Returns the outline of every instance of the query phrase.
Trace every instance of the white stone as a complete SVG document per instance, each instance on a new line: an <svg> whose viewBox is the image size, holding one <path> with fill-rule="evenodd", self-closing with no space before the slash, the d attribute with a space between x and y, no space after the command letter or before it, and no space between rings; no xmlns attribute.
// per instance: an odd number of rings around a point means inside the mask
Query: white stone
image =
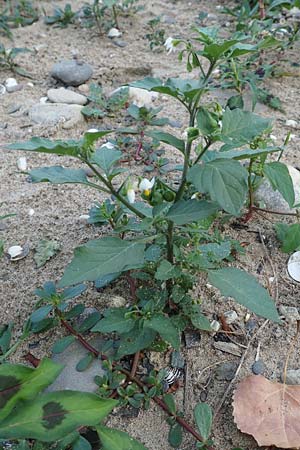
<svg viewBox="0 0 300 450"><path fill-rule="evenodd" d="M236 312L237 311L231 310L224 312L224 316L227 324L229 325L233 323L238 319L238 316Z"/></svg>
<svg viewBox="0 0 300 450"><path fill-rule="evenodd" d="M7 78L5 82L6 91L9 93L11 93L15 91L18 85L18 84L15 78Z"/></svg>
<svg viewBox="0 0 300 450"><path fill-rule="evenodd" d="M28 211L28 214L31 218L35 213L34 209L30 208Z"/></svg>
<svg viewBox="0 0 300 450"><path fill-rule="evenodd" d="M27 167L27 162L26 157L20 157L17 162L17 166L20 171L26 171Z"/></svg>
<svg viewBox="0 0 300 450"><path fill-rule="evenodd" d="M143 89L138 88L130 86L128 91L129 101L139 107L148 107L152 106L153 101L158 98L158 93L156 92L150 92ZM110 96L114 94L123 89L125 87L121 87L111 92Z"/></svg>
<svg viewBox="0 0 300 450"><path fill-rule="evenodd" d="M86 222L90 217L89 215L85 214L79 216L79 220L82 222Z"/></svg>
<svg viewBox="0 0 300 450"><path fill-rule="evenodd" d="M212 330L216 332L218 332L220 330L221 326L221 325L218 321L214 320L210 323L210 325Z"/></svg>
<svg viewBox="0 0 300 450"><path fill-rule="evenodd" d="M4 95L6 92L6 87L2 84L0 84L0 95Z"/></svg>
<svg viewBox="0 0 300 450"><path fill-rule="evenodd" d="M57 103L50 103L46 104L37 104L32 107L29 111L29 118L34 122L46 126L52 126L56 125L61 122L63 123L62 127L65 129L69 129L81 122L84 122L84 118L81 112L83 106L77 105L73 105Z"/></svg>
<svg viewBox="0 0 300 450"><path fill-rule="evenodd" d="M28 82L27 85L29 87L34 87L34 84L32 82Z"/></svg>
<svg viewBox="0 0 300 450"><path fill-rule="evenodd" d="M41 97L39 101L41 105L42 104L46 104L48 100L48 97L44 96L45 97Z"/></svg>
<svg viewBox="0 0 300 450"><path fill-rule="evenodd" d="M296 251L298 252L294 252L290 257L288 261L288 267L287 265L289 275L295 280L295 281L300 282L300 251Z"/></svg>
<svg viewBox="0 0 300 450"><path fill-rule="evenodd" d="M293 128L297 128L298 126L298 122L294 120L290 119L288 121L287 119L285 125Z"/></svg>
<svg viewBox="0 0 300 450"><path fill-rule="evenodd" d="M123 34L116 28L111 28L108 33L107 36L110 38L116 38L121 36Z"/></svg>
<svg viewBox="0 0 300 450"><path fill-rule="evenodd" d="M300 320L300 316L297 308L295 307L280 305L279 307L279 311L284 317L286 319L289 321L296 321Z"/></svg>
<svg viewBox="0 0 300 450"><path fill-rule="evenodd" d="M7 252L11 258L15 258L23 253L23 248L21 246L17 245L10 247Z"/></svg>
<svg viewBox="0 0 300 450"><path fill-rule="evenodd" d="M85 105L88 101L88 99L83 95L70 90L63 87L61 87L57 89L49 89L47 93L49 100L53 103L75 104L80 105Z"/></svg>

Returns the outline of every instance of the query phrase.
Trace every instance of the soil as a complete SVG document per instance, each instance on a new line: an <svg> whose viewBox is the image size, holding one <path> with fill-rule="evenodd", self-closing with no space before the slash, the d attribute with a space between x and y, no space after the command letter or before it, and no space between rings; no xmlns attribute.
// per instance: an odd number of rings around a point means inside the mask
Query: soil
<svg viewBox="0 0 300 450"><path fill-rule="evenodd" d="M33 51L20 56L18 63L32 75L32 80L16 76L17 80L25 85L21 91L0 96L0 175L0 214L15 213L16 215L6 220L0 236L5 242L5 250L14 245L28 244L31 252L25 259L11 263L6 256L0 260L0 323L15 322L15 338L20 334L23 323L34 308L36 301L34 290L48 280L58 281L72 257L74 248L88 240L105 234L105 229L89 226L79 218L82 214L87 214L92 204L104 200L93 191L80 186L65 185L61 187L45 184L33 184L17 168L17 159L25 153L5 150L6 143L29 139L33 136L57 138L79 138L86 129L96 126L108 126L115 123L113 119L83 123L69 130L64 130L61 125L47 128L31 123L25 112L45 94L49 88L60 85L49 76L52 65L62 59L70 59L75 55L94 67L93 81L101 84L105 92L109 92L120 85L150 75L155 77L186 76L185 66L172 54L151 52L144 36L148 32L147 21L161 14L166 36L188 36L192 25L201 11L210 13L203 25L219 25L225 33L231 20L219 11L217 1L184 0L159 2L140 0L145 9L132 16L120 18L123 39L127 45L121 49L105 36L99 37L94 29L85 29L71 25L65 29L46 26L42 19L30 26L14 30L13 47L29 47ZM244 226L224 225L223 233L246 244L246 254L238 256L236 265L256 275L260 282L271 290L280 305L297 306L300 298L300 285L289 278L286 269L286 255L280 252L272 224L282 218L256 216ZM239 362L240 358L214 349L214 336L202 332L200 346L181 349L187 366L184 385L176 394L176 399L186 418L191 422L193 407L204 398L215 410L229 383L216 377L216 370L221 361ZM290 64L298 61L299 49L296 44L296 49L287 50L279 64L286 76L268 79L266 87L281 99L285 113L260 106L258 110L262 115L273 118L276 143L281 144L290 128L284 126L287 119L300 120L299 98L300 92L299 69ZM280 379L288 349L295 331L295 324L286 322L282 325L268 323L252 342L236 381L250 374L258 351L266 367L265 376L276 381ZM110 419L109 425L125 430L142 441L149 450L171 449L167 441L168 429L163 413L152 405L149 411L140 411L137 417L127 417L118 413ZM216 450L230 450L235 447L251 450L259 448L254 440L238 431L232 416L232 388L214 422L213 437ZM238 330L246 330L246 309L223 298L204 281L195 286L194 294L202 299L204 311L210 319L232 308L238 313ZM102 309L108 304L112 294L129 298L128 285L124 282L98 293L91 284L81 299L86 305ZM38 270L33 258L35 248L40 239L55 239L61 243L61 251ZM29 169L42 166L61 165L68 167L79 167L78 163L67 158L26 153ZM174 101L163 97L156 100L155 105L164 105L164 114L183 125L176 131L180 137L186 127L186 113ZM284 161L299 167L300 134L296 129L284 155ZM57 335L47 333L36 337L37 347L31 352L38 357L48 356ZM24 362L23 355L28 349L29 342L25 343L10 359L15 362ZM62 8L67 1L39 2L49 13L57 3ZM181 450L195 449L192 437L186 435ZM157 358L156 368L169 364L169 355L162 355ZM293 352L289 364L290 368L298 368L297 352ZM249 334L245 339L233 338L244 352ZM7 71L1 71L0 84L13 74ZM10 107L16 104L22 108L14 114L7 114ZM127 169L133 173L141 169L132 163ZM74 10L83 4L79 1L70 1ZM225 93L216 91L217 100L223 101ZM11 40L0 38L7 48L12 46ZM179 161L179 156L169 151L170 159ZM256 330L264 321L255 317ZM260 232L266 245L261 244ZM29 214L30 209L34 209L34 216ZM278 293L276 293L276 279L278 283ZM34 86L26 85L31 80Z"/></svg>

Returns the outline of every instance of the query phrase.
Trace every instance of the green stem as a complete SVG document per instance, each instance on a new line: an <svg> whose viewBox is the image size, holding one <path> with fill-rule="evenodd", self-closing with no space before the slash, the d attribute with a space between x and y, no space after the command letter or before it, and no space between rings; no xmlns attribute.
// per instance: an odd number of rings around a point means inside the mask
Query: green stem
<svg viewBox="0 0 300 450"><path fill-rule="evenodd" d="M252 177L252 168L254 161L253 159L250 159L250 162L248 170L248 186L249 204L249 213L252 211L254 202L253 190Z"/></svg>
<svg viewBox="0 0 300 450"><path fill-rule="evenodd" d="M144 219L146 216L141 212L137 209L122 196L115 190L111 183L106 179L104 177L89 161L83 158L80 158L83 162L87 164L90 168L97 176L104 185L108 188L109 192L113 195L124 205L136 215L142 219Z"/></svg>
<svg viewBox="0 0 300 450"><path fill-rule="evenodd" d="M193 164L194 165L198 163L206 152L210 146L211 145L211 141L207 141L206 145L205 146L198 156L197 157Z"/></svg>

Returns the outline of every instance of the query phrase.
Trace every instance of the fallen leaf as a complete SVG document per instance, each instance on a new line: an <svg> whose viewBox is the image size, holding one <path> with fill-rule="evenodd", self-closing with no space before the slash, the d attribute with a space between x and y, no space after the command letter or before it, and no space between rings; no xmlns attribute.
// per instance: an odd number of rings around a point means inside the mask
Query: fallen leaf
<svg viewBox="0 0 300 450"><path fill-rule="evenodd" d="M42 267L46 262L58 252L60 248L60 244L57 241L53 240L54 241L48 240L40 240L36 248L36 252L34 257L37 267L38 268Z"/></svg>
<svg viewBox="0 0 300 450"><path fill-rule="evenodd" d="M260 446L275 446L279 448L300 448L300 385L289 385L276 382L271 382L261 375L252 375L242 380L239 384L234 394L233 409L234 419L239 429L243 432L252 435Z"/></svg>

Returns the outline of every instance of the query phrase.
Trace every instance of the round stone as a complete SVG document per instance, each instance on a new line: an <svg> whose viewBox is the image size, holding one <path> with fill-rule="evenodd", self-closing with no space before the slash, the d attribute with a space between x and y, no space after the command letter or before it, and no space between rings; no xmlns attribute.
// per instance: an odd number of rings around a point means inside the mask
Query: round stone
<svg viewBox="0 0 300 450"><path fill-rule="evenodd" d="M77 86L81 85L91 78L92 74L93 74L93 70L92 66L86 63L73 59L75 60L64 60L60 62L55 64L52 68L50 75L54 78L70 86Z"/></svg>

